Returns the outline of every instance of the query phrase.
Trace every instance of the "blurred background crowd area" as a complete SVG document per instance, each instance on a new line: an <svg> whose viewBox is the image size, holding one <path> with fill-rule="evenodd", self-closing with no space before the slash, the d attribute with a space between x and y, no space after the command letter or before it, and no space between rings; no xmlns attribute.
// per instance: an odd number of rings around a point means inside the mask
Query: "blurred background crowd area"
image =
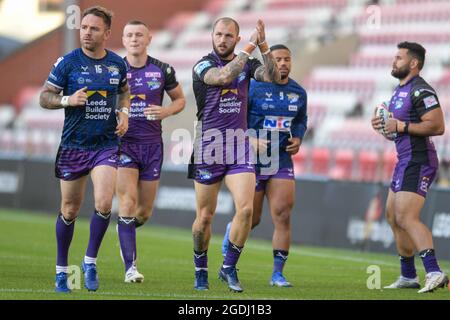
<svg viewBox="0 0 450 320"><path fill-rule="evenodd" d="M444 113L448 120L450 104L450 0L387 0L381 1L342 0L191 0L140 1L38 0L0 0L0 156L4 158L31 158L53 161L58 147L64 118L63 110L49 111L39 107L39 91L56 59L78 46L78 30L67 28L66 19L72 5L80 6L81 10L94 5L103 5L114 12L112 35L107 47L124 57L125 53L121 43L122 29L127 21L137 19L144 21L151 27L153 38L148 54L173 65L188 101L183 112L164 121L163 130L166 151L165 167L181 169L171 162L171 153L183 149L190 150L191 146L188 142L172 141L171 134L178 128L188 129L193 135L196 107L192 89L192 68L196 61L211 51L211 30L213 22L220 16L230 16L239 22L243 39L237 49L245 44L259 17L265 21L268 44L285 44L291 49L293 56L292 78L299 82L308 92L309 128L300 151L294 158L296 175L321 178L375 182L389 180L396 161L395 145L372 130L370 120L375 106L389 100L398 81L390 76L392 61L399 42L407 40L421 43L428 51L422 75L437 91ZM450 186L450 129L444 135L433 139L440 157L439 186Z"/></svg>

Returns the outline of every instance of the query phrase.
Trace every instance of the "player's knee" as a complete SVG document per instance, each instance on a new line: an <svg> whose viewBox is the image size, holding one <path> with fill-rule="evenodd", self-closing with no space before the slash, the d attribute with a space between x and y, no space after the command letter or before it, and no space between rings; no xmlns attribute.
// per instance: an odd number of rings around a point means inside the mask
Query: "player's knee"
<svg viewBox="0 0 450 320"><path fill-rule="evenodd" d="M207 226L211 225L213 218L213 213L209 211L205 210L201 210L198 219L197 219L201 226Z"/></svg>
<svg viewBox="0 0 450 320"><path fill-rule="evenodd" d="M394 220L396 226L403 230L407 230L410 225L412 221L412 219L406 215L402 214L396 214Z"/></svg>
<svg viewBox="0 0 450 320"><path fill-rule="evenodd" d="M246 221L251 220L252 220L253 210L253 206L249 205L245 205L240 208L237 209L237 213L240 218L246 220Z"/></svg>
<svg viewBox="0 0 450 320"><path fill-rule="evenodd" d="M100 212L102 213L106 213L110 212L112 207L112 203L111 201L101 200L95 202L95 209Z"/></svg>
<svg viewBox="0 0 450 320"><path fill-rule="evenodd" d="M61 208L61 212L65 218L70 220L76 218L79 212L81 205L82 204L77 203L63 202Z"/></svg>
<svg viewBox="0 0 450 320"><path fill-rule="evenodd" d="M274 216L274 222L277 226L286 227L290 226L290 222L291 210L287 208L284 208L277 212Z"/></svg>
<svg viewBox="0 0 450 320"><path fill-rule="evenodd" d="M120 209L121 213L131 215L136 213L136 209L137 203L136 199L135 199L131 197L127 197L122 199L122 203L120 205Z"/></svg>

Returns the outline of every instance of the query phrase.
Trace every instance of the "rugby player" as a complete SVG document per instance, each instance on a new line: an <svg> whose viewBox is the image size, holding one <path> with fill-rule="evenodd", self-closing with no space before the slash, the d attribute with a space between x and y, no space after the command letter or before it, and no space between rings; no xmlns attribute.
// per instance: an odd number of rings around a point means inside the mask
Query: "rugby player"
<svg viewBox="0 0 450 320"><path fill-rule="evenodd" d="M425 285L418 293L430 292L448 283L448 276L441 271L436 258L431 232L425 224L420 221L420 214L425 202L426 194L436 175L438 167L438 159L435 147L430 137L443 134L445 129L443 113L435 90L419 75L424 65L426 49L418 43L403 42L398 44L398 50L394 58L391 75L399 80L399 84L396 88L389 104L389 110L393 116L385 125L386 134L396 134L395 142L398 160L394 171L390 188L386 203L386 216L394 234L398 253L400 257L401 275L395 282L385 288L393 289L400 288L420 288L420 283L416 271L414 260L415 253L418 252L422 260L426 273ZM383 129L382 119L374 116L371 121L375 130Z"/></svg>
<svg viewBox="0 0 450 320"><path fill-rule="evenodd" d="M84 285L90 291L96 291L99 286L96 263L99 248L109 224L117 170L119 137L123 136L128 128L128 118L130 98L126 75L126 66L122 58L110 51L105 49L105 45L111 33L112 13L100 6L87 8L82 15L80 34L81 47L58 59L55 64L40 95L40 104L43 108L52 109L64 108L65 118L61 141L55 164L55 176L60 179L61 197L61 208L56 223L57 256L56 269L56 292L70 292L67 282L68 253L74 230L74 224L83 200L88 177L90 173L94 189L95 208L91 219L89 243L82 264L85 280Z"/></svg>
<svg viewBox="0 0 450 320"><path fill-rule="evenodd" d="M283 274L283 269L288 256L291 239L291 232L290 219L295 197L295 179L292 160L291 156L298 152L307 127L307 95L305 90L295 81L289 77L291 69L291 52L285 45L275 45L270 48L276 62L281 75L280 84L251 81L249 93L248 120L248 126L256 131L257 136L250 138L255 151L265 154L269 149L276 154L270 158L278 163L271 165L275 170L269 168L268 164L258 161L256 167L256 185L253 209L252 230L260 223L263 206L264 197L267 197L274 227L272 242L274 262L270 285L281 287L292 287ZM221 254L225 255L228 247L231 223L228 223L223 242ZM277 140L273 139L271 133L275 131L278 133ZM279 142L276 146L270 144Z"/></svg>
<svg viewBox="0 0 450 320"><path fill-rule="evenodd" d="M213 51L197 62L193 68L193 87L198 109L197 116L198 122L196 139L188 176L194 180L197 204L196 217L192 227L194 248L195 280L194 289L205 290L209 288L208 275L207 252L211 235L211 223L216 209L218 194L223 179L234 200L236 212L232 222L230 233L230 242L222 266L219 271L219 278L227 283L229 290L242 293L243 289L238 279L236 265L248 236L251 226L255 180L254 165L251 160L248 140L245 136L247 112L248 89L250 78L260 81L279 81L280 77L276 64L265 39L265 27L263 21L258 20L255 31L251 35L250 40L238 54L234 53L235 46L240 40L238 22L228 17L218 19L213 26L212 35ZM250 55L258 46L264 60L264 66ZM227 130L234 133L231 138L227 137ZM216 134L211 140L210 134Z"/></svg>
<svg viewBox="0 0 450 320"><path fill-rule="evenodd" d="M158 186L163 158L163 147L161 121L166 118L182 111L185 105L185 98L181 87L177 81L174 68L167 64L148 55L147 51L151 41L151 36L148 26L142 21L130 21L125 26L123 32L123 44L127 52L125 59L128 69L127 76L131 94L131 105L128 131L121 139L119 167L117 181L117 193L119 200L119 213L117 229L121 248L121 254L125 267L125 282L142 282L145 277L136 268L137 251L136 246L136 227L142 226L150 217ZM168 94L172 102L168 106L162 107L164 92Z"/></svg>

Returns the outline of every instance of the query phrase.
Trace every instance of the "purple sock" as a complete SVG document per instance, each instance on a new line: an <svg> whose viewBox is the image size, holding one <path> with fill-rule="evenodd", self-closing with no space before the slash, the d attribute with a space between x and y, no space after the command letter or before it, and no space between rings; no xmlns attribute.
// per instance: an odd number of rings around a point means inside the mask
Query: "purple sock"
<svg viewBox="0 0 450 320"><path fill-rule="evenodd" d="M200 251L202 252L196 251L194 249L194 262L196 270L198 268L207 269L208 267L208 263L207 250L205 251Z"/></svg>
<svg viewBox="0 0 450 320"><path fill-rule="evenodd" d="M90 236L86 253L86 257L96 258L98 254L99 248L105 233L108 227L110 219L111 213L103 214L96 210L92 216L90 226Z"/></svg>
<svg viewBox="0 0 450 320"><path fill-rule="evenodd" d="M228 247L224 260L223 264L224 266L228 266L235 267L237 263L241 253L244 247L240 247L234 244L232 244L229 240Z"/></svg>
<svg viewBox="0 0 450 320"><path fill-rule="evenodd" d="M72 241L74 231L75 219L71 220L66 220L61 213L57 216L56 227L57 252L57 261L56 265L63 267L68 266L68 253L71 241Z"/></svg>
<svg viewBox="0 0 450 320"><path fill-rule="evenodd" d="M401 270L401 274L402 276L407 278L412 279L416 278L417 275L414 261L415 257L414 256L410 257L399 256L400 258Z"/></svg>
<svg viewBox="0 0 450 320"><path fill-rule="evenodd" d="M287 260L288 254L289 253L288 251L278 250L273 250L274 262L273 272L275 273L276 272L282 273L284 266Z"/></svg>
<svg viewBox="0 0 450 320"><path fill-rule="evenodd" d="M434 249L425 249L419 253L423 263L426 273L433 272L441 272L441 270L437 262Z"/></svg>
<svg viewBox="0 0 450 320"><path fill-rule="evenodd" d="M118 233L120 244L122 257L124 261L125 267L125 273L135 262L137 253L136 246L136 228L134 218L123 217L119 216L118 219Z"/></svg>

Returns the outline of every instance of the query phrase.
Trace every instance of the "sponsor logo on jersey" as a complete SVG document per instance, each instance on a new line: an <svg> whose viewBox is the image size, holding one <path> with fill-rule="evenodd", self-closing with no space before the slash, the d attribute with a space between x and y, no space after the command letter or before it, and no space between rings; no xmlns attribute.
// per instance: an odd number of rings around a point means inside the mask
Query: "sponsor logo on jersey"
<svg viewBox="0 0 450 320"><path fill-rule="evenodd" d="M148 89L149 88L151 90L156 90L160 88L161 86L161 82L156 80L157 79L150 81L147 82Z"/></svg>
<svg viewBox="0 0 450 320"><path fill-rule="evenodd" d="M85 79L83 77L79 77L77 80L78 84L82 85L83 84L85 83Z"/></svg>
<svg viewBox="0 0 450 320"><path fill-rule="evenodd" d="M130 95L130 100L132 100L136 98L138 98L142 100L145 100L146 99L146 95L144 94L138 94L136 95Z"/></svg>
<svg viewBox="0 0 450 320"><path fill-rule="evenodd" d="M434 106L438 104L438 102L435 96L432 95L432 96L427 97L423 99L424 104L426 109L427 109Z"/></svg>
<svg viewBox="0 0 450 320"><path fill-rule="evenodd" d="M290 103L294 103L298 102L299 98L299 95L294 93L288 93L287 96Z"/></svg>
<svg viewBox="0 0 450 320"><path fill-rule="evenodd" d="M114 65L110 65L112 66L105 66L112 77L113 76L117 76L119 75L119 71L120 71L118 67Z"/></svg>
<svg viewBox="0 0 450 320"><path fill-rule="evenodd" d="M406 98L408 96L408 92L407 92L401 91L403 92L400 92L398 96L401 98Z"/></svg>
<svg viewBox="0 0 450 320"><path fill-rule="evenodd" d="M289 111L293 111L294 112L298 111L298 106L296 105L289 105L288 108Z"/></svg>
<svg viewBox="0 0 450 320"><path fill-rule="evenodd" d="M272 97L272 93L266 92L265 93L266 98L265 101L273 101Z"/></svg>
<svg viewBox="0 0 450 320"><path fill-rule="evenodd" d="M142 78L135 78L135 86L142 86L143 85L142 80Z"/></svg>
<svg viewBox="0 0 450 320"><path fill-rule="evenodd" d="M105 90L88 90L86 93L87 97L89 98L95 94L96 93L97 93L102 96L102 97L107 98L107 91Z"/></svg>
<svg viewBox="0 0 450 320"><path fill-rule="evenodd" d="M221 94L221 96L223 96L229 93L231 93L235 95L238 95L238 89L236 88L234 89L222 89Z"/></svg>
<svg viewBox="0 0 450 320"><path fill-rule="evenodd" d="M119 79L117 78L111 78L110 80L110 84L113 85L118 85L119 83Z"/></svg>
<svg viewBox="0 0 450 320"><path fill-rule="evenodd" d="M159 72L145 72L145 77L148 78L161 78L161 73Z"/></svg>
<svg viewBox="0 0 450 320"><path fill-rule="evenodd" d="M405 102L401 99L399 99L395 101L395 107L396 111L397 109L401 109L404 103Z"/></svg>
<svg viewBox="0 0 450 320"><path fill-rule="evenodd" d="M264 118L263 125L263 129L271 130L284 131L289 131L291 126L291 122L293 118L294 117L287 117L267 116Z"/></svg>
<svg viewBox="0 0 450 320"><path fill-rule="evenodd" d="M90 73L88 71L89 67L87 66L81 66L82 71L81 74L84 75L89 75Z"/></svg>

